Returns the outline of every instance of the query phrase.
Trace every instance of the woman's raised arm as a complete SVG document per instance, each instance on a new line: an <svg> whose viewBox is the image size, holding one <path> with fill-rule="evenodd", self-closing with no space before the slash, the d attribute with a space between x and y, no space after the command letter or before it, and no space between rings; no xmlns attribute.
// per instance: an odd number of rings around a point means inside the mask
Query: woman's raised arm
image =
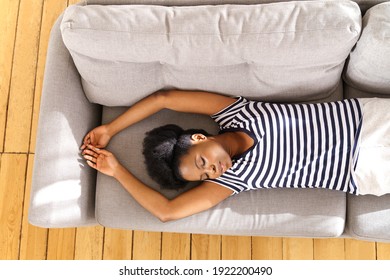
<svg viewBox="0 0 390 280"><path fill-rule="evenodd" d="M183 218L208 209L214 206L231 195L232 191L220 185L210 182L205 182L198 186L190 190L179 195L171 201L158 192L152 189L140 181L118 162L113 154L105 150L97 149L89 144L87 149L83 151L83 156L87 161L89 166L109 176L113 176L128 192L138 203L163 222Z"/></svg>
<svg viewBox="0 0 390 280"><path fill-rule="evenodd" d="M236 101L236 99L226 96L214 93L209 92L195 91L191 91L171 90L164 92L159 92L158 94L163 97L164 103L165 108L180 112L191 113L195 113L209 115L215 114L230 105Z"/></svg>
<svg viewBox="0 0 390 280"><path fill-rule="evenodd" d="M138 122L158 112L163 109L169 109L180 112L195 113L211 115L221 110L234 102L236 99L217 94L208 92L190 91L171 90L169 91L159 91L150 95L131 106L127 111L108 124L100 126L92 130L84 137L82 149L85 149L86 145L91 144L99 148L104 148L113 136L129 126Z"/></svg>

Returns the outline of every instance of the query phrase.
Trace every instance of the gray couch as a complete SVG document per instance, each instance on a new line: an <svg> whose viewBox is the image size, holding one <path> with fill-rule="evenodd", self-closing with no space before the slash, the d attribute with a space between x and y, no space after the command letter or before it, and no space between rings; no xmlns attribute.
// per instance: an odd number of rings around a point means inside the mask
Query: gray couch
<svg viewBox="0 0 390 280"><path fill-rule="evenodd" d="M242 95L252 99L281 102L321 102L353 97L390 97L390 2L377 1L311 1L274 3L270 5L255 5L259 3L280 1L215 0L168 1L96 0L70 7L58 20L51 32L41 103L29 217L30 223L42 227L76 227L100 224L107 227L153 231L188 232L193 233L324 238L341 237L390 242L390 194L382 197L349 195L340 192L318 189L267 189L243 193L229 198L212 209L178 221L162 223L137 204L115 179L97 173L86 165L80 154L81 141L89 130L116 117L139 99L162 88L174 88L211 91L233 96ZM113 138L108 147L133 174L168 197L175 197L180 192L160 190L146 174L141 151L141 144L145 131L165 123L176 123L184 127L201 127L215 134L217 128L209 117L163 111L125 130ZM111 6L108 4L141 4L148 6L128 5Z"/></svg>

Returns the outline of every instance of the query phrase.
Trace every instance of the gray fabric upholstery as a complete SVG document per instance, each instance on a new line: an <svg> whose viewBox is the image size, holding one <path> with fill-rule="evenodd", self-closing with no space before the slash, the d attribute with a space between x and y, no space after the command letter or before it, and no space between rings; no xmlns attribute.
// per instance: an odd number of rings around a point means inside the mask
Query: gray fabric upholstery
<svg viewBox="0 0 390 280"><path fill-rule="evenodd" d="M370 98L374 97L383 98L389 98L389 95L385 94L381 94L373 92L363 91L365 90L360 90L348 85L349 84L344 83L343 86L344 99L345 98Z"/></svg>
<svg viewBox="0 0 390 280"><path fill-rule="evenodd" d="M217 92L235 96L243 94L253 99L280 101L306 101L326 98L332 90L337 87L346 58L359 37L361 26L360 10L354 2L345 1L329 2L309 1L246 6L234 5L186 7L134 6L72 6L66 11L61 28L65 44L70 51L81 76L85 92L90 101L108 106L127 106L162 88L176 88Z"/></svg>
<svg viewBox="0 0 390 280"><path fill-rule="evenodd" d="M370 9L363 18L363 24L364 28L360 39L355 48L351 53L345 75L347 82L354 87L364 91L390 95L390 9L390 1L376 6Z"/></svg>
<svg viewBox="0 0 390 280"><path fill-rule="evenodd" d="M294 0L184 0L186 1L180 0L85 0L81 2L91 5L97 4L102 5L119 5L130 4L134 5L136 4L149 5L180 6L208 5L234 4L261 4L268 3L281 2L296 1ZM358 3L361 9L363 14L370 8L380 3L388 1L386 0L352 0L357 3ZM297 0L300 1L307 1L305 0ZM324 1L330 1L326 0Z"/></svg>
<svg viewBox="0 0 390 280"><path fill-rule="evenodd" d="M162 223L139 205L123 188L115 179L98 173L96 211L96 217L99 223L108 227L144 230L235 235L261 235L314 237L335 237L341 235L344 229L346 210L345 194L326 190L262 190L243 193L229 198L210 210L184 219L167 223ZM177 191L159 189L156 185L145 173L141 147L145 132L157 126L173 122L185 128L204 128L211 133L217 132L217 127L209 117L190 114L184 114L168 111L163 111L145 120L132 126L123 131L112 139L107 149L113 152L124 165L137 177L147 184L171 198L179 194ZM105 107L103 113L103 123L109 122L126 109Z"/></svg>
<svg viewBox="0 0 390 280"><path fill-rule="evenodd" d="M36 150L31 193L31 200L29 214L29 222L35 225L45 227L69 227L91 225L96 224L94 212L96 176L96 172L89 168L84 168L85 164L81 157L79 148L82 139L86 132L100 124L101 116L101 107L88 102L81 86L80 78L69 53L63 43L59 28L61 17L52 29L45 72L45 77L41 101Z"/></svg>
<svg viewBox="0 0 390 280"><path fill-rule="evenodd" d="M213 209L182 220L163 224L135 202L120 185L117 180L98 173L96 211L96 217L100 224L110 227L146 230L203 233L251 235L270 235L312 237L335 237L343 233L345 221L345 194L321 190L304 190L295 192L290 190L260 191L241 194L225 201ZM168 112L162 112L140 123L132 126L111 141L108 149L118 156L119 160L138 178L158 190L146 173L144 165L139 162L142 158L141 145L145 132L157 126L169 123L174 123L187 127L213 127L215 133L215 126L209 118ZM314 81L306 81L305 85L312 86L310 90L306 88L306 93L312 93L314 87L318 87L318 81L327 78L328 63L327 59L330 45L326 44L321 48L316 48L315 53L308 53L313 48L297 48L290 52L294 46L287 37L284 51L278 50L296 58L290 61L291 65L302 63L298 66L313 70L313 58L316 57L316 64L320 61L317 56L322 52L320 71L315 73L316 77ZM117 53L96 49L96 53L85 44L76 45L82 38L68 33L69 21L73 27L78 24L75 19L75 10L71 10L70 17L65 19L63 26L64 37L72 51L77 67L92 66L81 59L80 53L96 58L105 57L104 65L107 65L107 60L120 61L126 60L129 56L125 51ZM339 84L342 66L349 51L345 49L345 44L351 46L351 37L339 44L340 53L331 57L337 57L337 70L331 87L322 94L317 93L314 98L319 99L331 95L330 99L340 98L341 94L334 93ZM100 103L107 104L106 100L100 99L106 97L114 99L122 105L126 105L128 92L124 98L116 92L109 94L97 91L95 86L93 93ZM142 54L144 47L134 48L142 53L131 59L140 59L137 63L153 59L153 55L158 55L158 50L153 50L162 43L155 45L150 41L151 50ZM224 56L214 58L217 48L214 52L204 53L207 58L204 62L206 68L209 63L224 64L237 57ZM190 56L194 53L189 51L181 57L179 52L170 63L189 63L197 65L200 58ZM125 109L104 107L103 123L107 123ZM250 98L265 99L262 94L266 89L249 89L236 92ZM271 65L273 60L278 65L276 56L270 58L270 53L276 50L272 50L266 55L260 53L265 65ZM322 31L329 21L324 22L314 22L314 26L305 26L305 29L315 29L319 23ZM343 24L337 26L337 30L349 29L352 23L347 19ZM274 5L271 15L278 11L286 13L285 6ZM144 21L139 21L133 28L139 32L145 28ZM230 77L223 71L221 86L226 86ZM197 75L190 77L180 77L184 81L192 78L196 83L203 84ZM283 83L295 85L294 79L283 78ZM301 98L294 96L292 100L306 100L310 98L303 93ZM166 196L173 197L178 193L170 191L162 191ZM110 10L115 13L126 11L126 13L133 12L127 6L124 10ZM137 83L132 85L131 95L137 94ZM100 10L94 10L102 18L102 11L110 13L109 9ZM270 27L274 30L285 29L276 25ZM315 199L321 191L321 204ZM105 22L99 22L101 28L107 28ZM92 20L88 17L88 26L93 26ZM279 100L275 93L271 95L273 100ZM295 23L304 20L297 18L291 21ZM347 8L355 11L356 6L352 5ZM86 74L91 74L91 69L84 69ZM246 75L245 68L237 69ZM359 17L352 24L360 24ZM196 30L200 32L203 26L199 25ZM320 4L307 3L310 7ZM146 15L142 20L151 21ZM87 60L96 67L95 61ZM142 8L142 14L149 9ZM155 13L166 11L158 9ZM176 28L170 24L170 30ZM100 41L98 47L102 45L104 41ZM95 73L87 78L94 78ZM141 81L143 86L148 81ZM306 72L300 76L307 77ZM280 84L274 88L282 88ZM332 49L336 49L333 42ZM243 75L242 80L247 81ZM281 65L283 60L279 60Z"/></svg>
<svg viewBox="0 0 390 280"><path fill-rule="evenodd" d="M390 90L390 77L389 66L390 68L389 38L382 38L382 36L390 32L389 22L390 2L376 6L368 11L364 18L364 26L362 37L359 41L356 48L351 54L351 58L346 69L346 73L345 98L357 98L374 97L389 98ZM370 196L363 196L357 197L349 195L347 197L347 222L345 235L353 237L357 239L377 241L390 242L390 195L386 195L381 197Z"/></svg>
<svg viewBox="0 0 390 280"><path fill-rule="evenodd" d="M375 241L390 242L390 195L378 197L369 195L365 196L348 196L348 202L347 206L348 210L347 221L347 233L348 235L357 239L370 240Z"/></svg>

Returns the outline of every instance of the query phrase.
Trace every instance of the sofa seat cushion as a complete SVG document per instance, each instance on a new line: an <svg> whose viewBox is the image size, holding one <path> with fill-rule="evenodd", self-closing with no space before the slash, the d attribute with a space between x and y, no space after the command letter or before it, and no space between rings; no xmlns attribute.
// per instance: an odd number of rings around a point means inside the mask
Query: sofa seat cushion
<svg viewBox="0 0 390 280"><path fill-rule="evenodd" d="M390 2L386 2L378 5L368 10L363 19L363 29L361 37L358 42L355 49L351 53L346 73L345 72L346 81L352 86L363 91L379 94L390 94L390 6Z"/></svg>
<svg viewBox="0 0 390 280"><path fill-rule="evenodd" d="M97 180L96 217L99 223L106 227L154 231L180 232L214 234L239 235L288 236L313 237L335 237L340 235L344 232L346 209L346 194L339 192L319 189L295 190L287 189L261 190L243 193L229 198L210 210L176 221L162 223L138 204L114 178L99 174ZM184 128L204 128L211 133L217 133L217 128L214 122L206 116L178 113L166 110L159 113L126 129L112 139L107 149L111 151L118 157L119 161L137 177L146 184L161 192L166 196L171 198L183 191L167 190L162 190L148 177L146 172L141 149L144 133L159 125L169 124L172 120ZM103 122L107 123L120 114L124 112L125 108L117 108L105 107L103 111Z"/></svg>
<svg viewBox="0 0 390 280"><path fill-rule="evenodd" d="M390 222L390 195L386 195L379 197L370 195L360 196L352 196L348 195L348 201L347 234L352 237L358 239L375 241L390 242L390 232L389 228Z"/></svg>
<svg viewBox="0 0 390 280"><path fill-rule="evenodd" d="M153 92L163 88L174 88L211 91L233 95L246 95L257 99L279 101L305 101L326 98L337 87L346 58L359 37L361 26L361 14L357 4L349 1L305 1L297 2L251 5L230 5L178 7L131 5L109 6L71 6L66 10L61 27L64 42L71 54L80 73L85 92L90 101L109 106L128 106Z"/></svg>

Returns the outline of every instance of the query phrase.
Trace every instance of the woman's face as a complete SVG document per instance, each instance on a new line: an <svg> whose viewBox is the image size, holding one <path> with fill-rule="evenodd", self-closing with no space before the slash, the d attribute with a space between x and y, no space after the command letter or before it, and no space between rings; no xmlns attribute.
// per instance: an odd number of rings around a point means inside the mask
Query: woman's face
<svg viewBox="0 0 390 280"><path fill-rule="evenodd" d="M182 156L179 168L183 178L188 181L196 181L210 179L214 179L220 177L227 169L231 168L232 164L231 158L227 152L220 143L216 142L213 138L208 138L201 134L194 134L192 137L192 146L186 155Z"/></svg>

